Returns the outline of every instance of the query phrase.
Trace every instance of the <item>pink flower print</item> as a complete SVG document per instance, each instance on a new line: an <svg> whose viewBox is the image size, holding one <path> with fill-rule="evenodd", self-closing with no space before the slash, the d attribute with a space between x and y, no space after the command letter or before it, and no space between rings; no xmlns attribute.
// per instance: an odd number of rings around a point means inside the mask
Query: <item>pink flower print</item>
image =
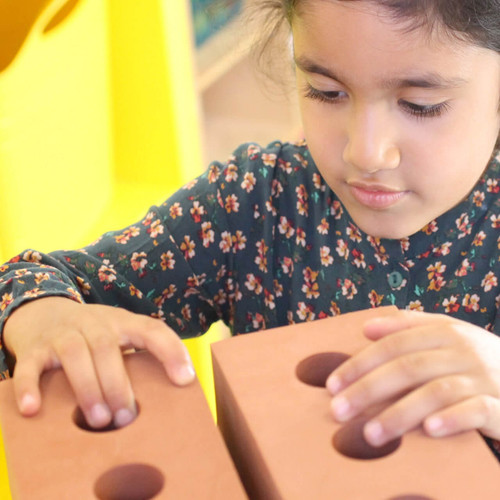
<svg viewBox="0 0 500 500"><path fill-rule="evenodd" d="M359 229L351 223L349 223L349 227L347 227L346 232L346 233L351 241L360 242L362 239L361 233Z"/></svg>
<svg viewBox="0 0 500 500"><path fill-rule="evenodd" d="M350 252L349 248L346 242L342 239L338 239L337 242L337 246L336 248L337 254L347 260Z"/></svg>
<svg viewBox="0 0 500 500"><path fill-rule="evenodd" d="M191 310L191 308L189 304L185 304L181 309L181 313L185 321L190 321L192 317Z"/></svg>
<svg viewBox="0 0 500 500"><path fill-rule="evenodd" d="M2 297L0 304L0 311L4 311L8 306L14 302L14 299L12 294L10 293L5 293Z"/></svg>
<svg viewBox="0 0 500 500"><path fill-rule="evenodd" d="M363 253L356 249L352 250L353 261L354 265L358 268L366 268L366 264L365 260L364 255Z"/></svg>
<svg viewBox="0 0 500 500"><path fill-rule="evenodd" d="M313 180L313 184L315 188L321 190L321 191L325 191L326 187L321 176L317 173L314 173L312 177Z"/></svg>
<svg viewBox="0 0 500 500"><path fill-rule="evenodd" d="M306 234L303 228L298 227L296 231L296 244L305 247L306 241Z"/></svg>
<svg viewBox="0 0 500 500"><path fill-rule="evenodd" d="M155 298L154 302L158 307L162 307L163 303L167 300L172 298L175 294L177 290L176 286L174 284L170 284L166 289L164 289L160 296Z"/></svg>
<svg viewBox="0 0 500 500"><path fill-rule="evenodd" d="M462 262L460 267L455 271L455 275L459 277L462 277L467 275L469 271L474 270L474 266L472 266L467 258L462 261Z"/></svg>
<svg viewBox="0 0 500 500"><path fill-rule="evenodd" d="M184 241L180 244L180 248L183 253L184 253L184 257L187 259L193 258L195 255L195 250L194 250L196 246L193 240L192 241L189 235L185 235L184 237Z"/></svg>
<svg viewBox="0 0 500 500"><path fill-rule="evenodd" d="M132 255L131 259L130 257L130 264L133 270L136 271L142 271L146 266L148 262L146 257L147 257L146 253L144 252L135 252Z"/></svg>
<svg viewBox="0 0 500 500"><path fill-rule="evenodd" d="M183 209L180 204L179 202L175 202L170 208L169 211L170 217L174 219L178 217L183 215Z"/></svg>
<svg viewBox="0 0 500 500"><path fill-rule="evenodd" d="M247 273L247 282L246 280L245 285L249 291L254 291L256 295L262 294L263 288L261 282L262 284L262 278L258 277L256 277L253 273L249 273L248 275Z"/></svg>
<svg viewBox="0 0 500 500"><path fill-rule="evenodd" d="M203 205L200 205L199 201L194 201L193 204L192 208L190 209L190 213L195 223L200 223L202 217L205 213L205 209Z"/></svg>
<svg viewBox="0 0 500 500"><path fill-rule="evenodd" d="M90 284L80 277L77 277L76 279L78 287L81 293L83 293L85 295L89 295L90 293L91 288Z"/></svg>
<svg viewBox="0 0 500 500"><path fill-rule="evenodd" d="M196 178L192 180L187 182L183 187L184 190L190 190L198 183L198 179Z"/></svg>
<svg viewBox="0 0 500 500"><path fill-rule="evenodd" d="M293 223L288 220L285 216L281 216L280 218L280 222L278 226L279 232L289 239L290 238L294 235L295 231L293 227Z"/></svg>
<svg viewBox="0 0 500 500"><path fill-rule="evenodd" d="M333 258L330 254L330 248L326 246L322 246L320 249L320 256L321 264L326 267L332 264L333 262Z"/></svg>
<svg viewBox="0 0 500 500"><path fill-rule="evenodd" d="M161 254L161 261L160 265L162 270L165 271L168 269L170 270L174 269L175 265L174 253L169 250L166 252Z"/></svg>
<svg viewBox="0 0 500 500"><path fill-rule="evenodd" d="M148 229L147 231L150 235L151 238L156 238L159 234L163 234L164 227L161 223L160 219L156 219L151 225Z"/></svg>
<svg viewBox="0 0 500 500"><path fill-rule="evenodd" d="M437 232L439 228L438 227L437 222L434 220L433 220L427 224L422 230L425 234L430 235L433 233Z"/></svg>
<svg viewBox="0 0 500 500"><path fill-rule="evenodd" d="M209 248L210 244L214 242L214 238L215 234L213 230L211 229L212 227L212 223L210 222L203 222L201 226L200 237L201 238L203 243L202 243L205 248Z"/></svg>
<svg viewBox="0 0 500 500"><path fill-rule="evenodd" d="M358 291L355 285L350 279L346 278L343 282L341 287L342 291L342 295L345 296L348 300L352 300L354 297L358 292Z"/></svg>
<svg viewBox="0 0 500 500"><path fill-rule="evenodd" d="M236 253L236 251L242 250L246 247L246 243L247 239L246 237L241 230L237 230L235 235L232 236L232 248L234 253Z"/></svg>
<svg viewBox="0 0 500 500"><path fill-rule="evenodd" d="M415 300L417 301L411 301L407 307L408 310L415 311L422 311L423 313L424 309L423 306L420 300Z"/></svg>
<svg viewBox="0 0 500 500"><path fill-rule="evenodd" d="M248 172L244 174L244 179L241 184L242 189L243 189L248 193L250 193L254 188L256 184L256 180L255 176L252 172Z"/></svg>
<svg viewBox="0 0 500 500"><path fill-rule="evenodd" d="M479 231L481 232L477 233L472 243L472 245L477 246L482 246L483 244L483 242L486 238L486 233L483 232L485 231Z"/></svg>
<svg viewBox="0 0 500 500"><path fill-rule="evenodd" d="M305 168L308 166L308 162L301 154L297 153L293 155L296 160L300 163L303 168Z"/></svg>
<svg viewBox="0 0 500 500"><path fill-rule="evenodd" d="M369 294L368 294L370 302L371 307L374 308L380 306L385 295L379 294L374 290L371 290Z"/></svg>
<svg viewBox="0 0 500 500"><path fill-rule="evenodd" d="M266 289L264 289L264 302L266 306L267 307L271 310L275 309L274 295Z"/></svg>
<svg viewBox="0 0 500 500"><path fill-rule="evenodd" d="M498 285L498 281L496 276L495 275L492 271L489 271L482 280L481 285L483 288L485 292L491 291L492 289Z"/></svg>
<svg viewBox="0 0 500 500"><path fill-rule="evenodd" d="M267 211L272 213L273 217L277 215L277 211L273 204L273 199L271 196L266 202L265 206L266 206Z"/></svg>
<svg viewBox="0 0 500 500"><path fill-rule="evenodd" d="M315 319L314 309L312 305L307 305L307 304L303 302L299 302L298 305L297 314L300 319L304 321L311 321Z"/></svg>
<svg viewBox="0 0 500 500"><path fill-rule="evenodd" d="M280 181L279 181L275 179L272 181L271 188L271 195L276 198L280 197L279 196L283 191L283 187Z"/></svg>
<svg viewBox="0 0 500 500"><path fill-rule="evenodd" d="M102 264L98 271L98 277L100 281L108 284L113 282L116 278L116 271L113 266L108 259L104 259Z"/></svg>
<svg viewBox="0 0 500 500"><path fill-rule="evenodd" d="M490 219L492 222L492 227L496 229L500 228L500 216L493 214L490 218Z"/></svg>
<svg viewBox="0 0 500 500"><path fill-rule="evenodd" d="M120 234L115 236L115 241L120 244L127 244L131 237L135 237L139 235L140 233L140 229L134 226L130 227L125 230Z"/></svg>
<svg viewBox="0 0 500 500"><path fill-rule="evenodd" d="M490 178L487 182L487 191L491 193L495 193L496 194L500 192L500 187L498 183L498 179L494 179Z"/></svg>
<svg viewBox="0 0 500 500"><path fill-rule="evenodd" d="M291 277L293 273L294 269L294 264L293 260L289 257L284 257L282 263L281 262L282 269L284 273Z"/></svg>
<svg viewBox="0 0 500 500"><path fill-rule="evenodd" d="M335 301L331 301L330 307L329 310L332 316L336 316L341 314L341 311L339 307Z"/></svg>
<svg viewBox="0 0 500 500"><path fill-rule="evenodd" d="M282 158L278 159L278 167L286 173L289 174L292 172L291 162L285 162Z"/></svg>
<svg viewBox="0 0 500 500"><path fill-rule="evenodd" d="M24 253L22 259L27 262L37 263L41 262L42 258L41 254L39 252L30 250Z"/></svg>
<svg viewBox="0 0 500 500"><path fill-rule="evenodd" d="M221 171L218 165L212 164L214 165L211 165L208 171L208 178L209 184L215 183L219 179L221 172Z"/></svg>
<svg viewBox="0 0 500 500"><path fill-rule="evenodd" d="M259 270L263 272L267 272L267 259L266 254L268 250L268 246L266 246L265 242L263 239L256 243L257 251L258 249L258 254L255 259L255 264L257 264L259 268Z"/></svg>
<svg viewBox="0 0 500 500"><path fill-rule="evenodd" d="M330 207L330 215L334 216L335 220L340 220L342 217L344 211L342 206L340 202L338 200L334 200Z"/></svg>
<svg viewBox="0 0 500 500"><path fill-rule="evenodd" d="M131 284L130 283L129 290L131 296L137 296L140 300L143 296L143 293L133 285Z"/></svg>
<svg viewBox="0 0 500 500"><path fill-rule="evenodd" d="M252 144L248 146L247 151L248 158L251 160L253 160L257 159L259 154L261 151L260 147L259 147L256 145Z"/></svg>
<svg viewBox="0 0 500 500"><path fill-rule="evenodd" d="M317 230L319 233L320 234L324 235L328 234L329 228L329 224L326 218L322 218L321 223L317 226Z"/></svg>
<svg viewBox="0 0 500 500"><path fill-rule="evenodd" d="M227 253L231 250L232 244L232 239L231 234L227 231L225 231L221 233L221 240L219 244L219 248L221 249L223 253Z"/></svg>
<svg viewBox="0 0 500 500"><path fill-rule="evenodd" d="M460 307L460 303L458 301L458 297L454 295L453 295L449 298L450 299L446 298L443 300L443 306L444 308L446 313L453 313L458 311Z"/></svg>
<svg viewBox="0 0 500 500"><path fill-rule="evenodd" d="M471 233L471 230L472 226L469 222L469 218L468 214L464 213L456 220L456 225L460 233L458 236L459 239L462 238Z"/></svg>
<svg viewBox="0 0 500 500"><path fill-rule="evenodd" d="M273 153L263 153L261 156L262 161L265 166L274 167L276 163L277 155Z"/></svg>
<svg viewBox="0 0 500 500"><path fill-rule="evenodd" d="M473 194L473 202L475 206L480 207L481 207L485 199L485 194L481 191L475 191Z"/></svg>
<svg viewBox="0 0 500 500"><path fill-rule="evenodd" d="M231 163L230 164L229 163L224 171L225 177L225 181L229 183L229 182L236 181L238 176L238 169L236 165Z"/></svg>
<svg viewBox="0 0 500 500"><path fill-rule="evenodd" d="M452 246L452 242L446 242L433 249L433 252L434 256L439 257L448 255Z"/></svg>
<svg viewBox="0 0 500 500"><path fill-rule="evenodd" d="M24 291L23 297L28 298L35 298L40 296L46 293L45 291L39 290L41 289L37 287L37 288L32 289L25 292ZM0 306L0 310L2 310L1 307L1 303ZM70 288L69 290L74 290Z"/></svg>
<svg viewBox="0 0 500 500"><path fill-rule="evenodd" d="M240 211L239 210L239 206L238 197L234 194L227 196L225 202L225 208L227 213L236 212Z"/></svg>
<svg viewBox="0 0 500 500"><path fill-rule="evenodd" d="M281 297L283 294L283 287L277 279L275 279L273 280L273 284L274 292L276 297Z"/></svg>
<svg viewBox="0 0 500 500"><path fill-rule="evenodd" d="M462 302L462 307L463 305L465 311L469 313L472 312L476 312L479 310L480 298L477 294L469 295L471 294L466 294L463 299Z"/></svg>

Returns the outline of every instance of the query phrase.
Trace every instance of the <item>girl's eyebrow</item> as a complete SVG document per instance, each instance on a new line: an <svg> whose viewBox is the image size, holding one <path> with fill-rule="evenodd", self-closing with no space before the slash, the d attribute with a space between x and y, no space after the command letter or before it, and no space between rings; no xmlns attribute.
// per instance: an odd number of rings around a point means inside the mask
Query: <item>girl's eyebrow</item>
<svg viewBox="0 0 500 500"><path fill-rule="evenodd" d="M413 88L438 89L450 89L459 87L469 83L466 79L459 77L448 78L434 72L428 72L416 77L392 78L380 80L379 85L382 88L390 89ZM327 68L316 63L308 58L303 56L294 57L294 61L297 67L304 72L321 75L340 83L347 81L342 76L331 69Z"/></svg>

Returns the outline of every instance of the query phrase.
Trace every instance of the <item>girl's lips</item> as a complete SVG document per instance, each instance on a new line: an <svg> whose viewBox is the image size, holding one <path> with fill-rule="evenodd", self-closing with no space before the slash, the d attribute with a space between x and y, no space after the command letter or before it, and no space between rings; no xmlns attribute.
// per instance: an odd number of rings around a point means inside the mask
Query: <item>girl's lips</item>
<svg viewBox="0 0 500 500"><path fill-rule="evenodd" d="M379 209L379 210L388 208L400 201L408 192L406 191L394 190L383 186L373 185L349 184L349 187L354 198L361 204L372 209Z"/></svg>

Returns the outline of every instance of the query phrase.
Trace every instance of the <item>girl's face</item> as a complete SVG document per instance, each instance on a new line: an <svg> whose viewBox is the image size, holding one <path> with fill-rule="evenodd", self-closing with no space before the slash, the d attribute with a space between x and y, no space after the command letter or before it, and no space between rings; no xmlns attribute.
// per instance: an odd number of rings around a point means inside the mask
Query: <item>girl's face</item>
<svg viewBox="0 0 500 500"><path fill-rule="evenodd" d="M309 0L303 2L292 23L300 105L305 134L312 155L325 180L341 200L353 219L363 231L375 237L400 238L411 235L454 206L467 196L483 172L490 158L499 132L500 72L500 54L458 41L442 33L430 35L423 29L405 33L402 21L393 21L385 9L367 1L345 2L333 0Z"/></svg>

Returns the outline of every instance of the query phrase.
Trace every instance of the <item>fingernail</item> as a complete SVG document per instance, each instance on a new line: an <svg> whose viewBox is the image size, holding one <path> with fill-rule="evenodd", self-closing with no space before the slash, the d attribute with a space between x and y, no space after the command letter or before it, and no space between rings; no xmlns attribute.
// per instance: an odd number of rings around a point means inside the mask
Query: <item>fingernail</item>
<svg viewBox="0 0 500 500"><path fill-rule="evenodd" d="M129 424L134 420L136 416L136 412L133 411L127 408L122 408L115 413L114 418L114 422L115 426L120 428L125 426Z"/></svg>
<svg viewBox="0 0 500 500"><path fill-rule="evenodd" d="M33 413L36 409L37 402L35 398L35 397L30 394L25 394L22 398L20 404L20 410L22 414L26 414L28 415Z"/></svg>
<svg viewBox="0 0 500 500"><path fill-rule="evenodd" d="M93 427L100 427L109 423L111 419L111 413L108 407L105 404L99 403L93 406L90 411L90 422L87 423Z"/></svg>
<svg viewBox="0 0 500 500"><path fill-rule="evenodd" d="M341 382L338 376L333 375L328 378L327 383L327 390L333 395L339 392L341 388Z"/></svg>
<svg viewBox="0 0 500 500"><path fill-rule="evenodd" d="M432 436L437 437L444 435L445 431L443 426L444 424L442 419L438 417L431 417L426 420L425 424L425 428L428 433Z"/></svg>
<svg viewBox="0 0 500 500"><path fill-rule="evenodd" d="M335 418L339 421L343 421L347 420L351 411L351 406L347 399L343 396L338 396L333 399L331 404L332 408Z"/></svg>
<svg viewBox="0 0 500 500"><path fill-rule="evenodd" d="M369 443L375 446L380 445L384 443L384 431L382 425L377 421L371 421L365 425L364 431L365 437Z"/></svg>
<svg viewBox="0 0 500 500"><path fill-rule="evenodd" d="M192 382L196 375L193 366L189 363L186 364L180 365L176 372L176 383L180 385L186 385Z"/></svg>

